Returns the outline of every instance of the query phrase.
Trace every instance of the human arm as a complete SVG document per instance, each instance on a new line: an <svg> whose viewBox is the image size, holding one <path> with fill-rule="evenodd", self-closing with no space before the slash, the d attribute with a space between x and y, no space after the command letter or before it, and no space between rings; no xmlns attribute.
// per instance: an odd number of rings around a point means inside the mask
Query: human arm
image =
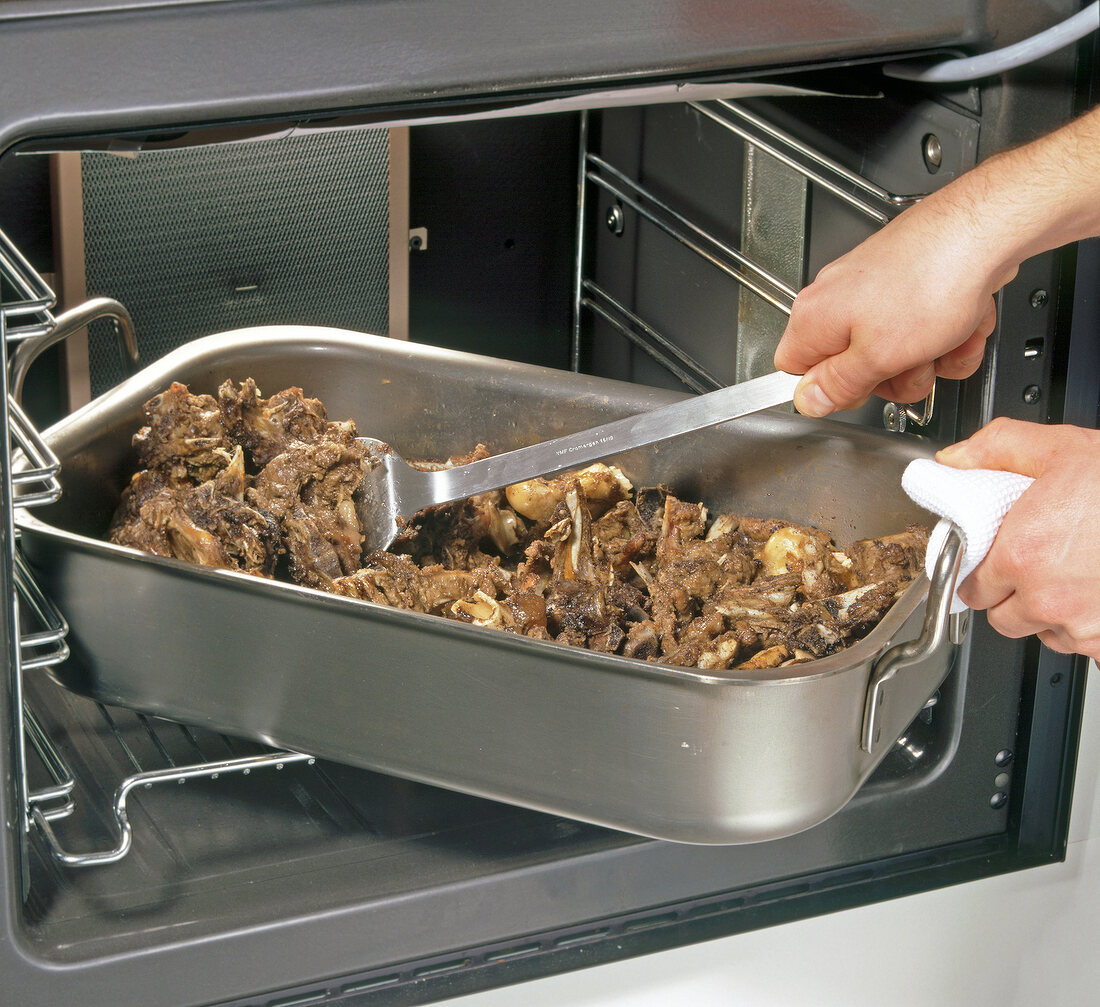
<svg viewBox="0 0 1100 1007"><path fill-rule="evenodd" d="M795 393L796 408L815 417L862 404L873 393L899 401L915 401L927 395L936 376L959 379L976 372L996 320L994 293L1011 279L1024 259L1076 239L1100 234L1100 111L1100 106L1035 142L996 155L907 210L847 254L825 267L795 300L788 326L774 356L776 368L805 376Z"/></svg>

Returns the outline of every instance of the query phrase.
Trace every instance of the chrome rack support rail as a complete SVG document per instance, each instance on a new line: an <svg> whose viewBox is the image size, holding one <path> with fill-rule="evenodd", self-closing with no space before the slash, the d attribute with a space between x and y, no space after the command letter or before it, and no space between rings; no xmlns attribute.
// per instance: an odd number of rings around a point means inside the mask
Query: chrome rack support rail
<svg viewBox="0 0 1100 1007"><path fill-rule="evenodd" d="M693 222L597 155L589 154L587 160L594 167L586 172L587 179L607 191L661 229L781 311L788 313L797 292L775 275Z"/></svg>
<svg viewBox="0 0 1100 1007"><path fill-rule="evenodd" d="M660 363L694 392L703 393L721 388L721 382L668 338L623 305L609 293L591 280L583 278L581 304L603 318L629 340Z"/></svg>
<svg viewBox="0 0 1100 1007"><path fill-rule="evenodd" d="M595 313L695 392L705 392L720 386L720 382L698 361L584 275L585 244L591 201L587 196L588 184L604 191L736 281L741 286L788 316L798 291L739 249L733 248L664 201L628 175L589 150L589 113L582 113L578 214L579 226L575 279L572 366L578 371L581 357L581 317L584 309ZM921 200L924 194L903 195L892 193L730 100L687 103L687 107L779 161L812 184L827 190L880 227L908 206ZM933 392L920 408L903 407L906 420L923 427L932 419Z"/></svg>
<svg viewBox="0 0 1100 1007"><path fill-rule="evenodd" d="M14 559L14 579L19 597L29 613L42 628L36 631L24 631L20 633L21 666L24 671L41 669L59 664L70 656L67 641L68 624L34 579L21 554L17 552Z"/></svg>
<svg viewBox="0 0 1100 1007"><path fill-rule="evenodd" d="M801 174L810 181L819 185L880 224L884 224L904 208L917 202L927 194L897 195L888 191L816 150L744 108L727 99L708 104L692 102L691 107Z"/></svg>
<svg viewBox="0 0 1100 1007"><path fill-rule="evenodd" d="M11 477L15 491L14 502L16 506L29 507L55 502L61 496L61 488L57 476L61 466L55 454L48 447L15 399L8 396L10 435L23 457L13 457L13 469Z"/></svg>
<svg viewBox="0 0 1100 1007"><path fill-rule="evenodd" d="M0 310L5 322L4 338L9 342L42 334L53 324L49 311L57 301L54 293L40 276L30 265L4 233L0 230L0 275L8 281L15 293L16 300L0 304Z"/></svg>
<svg viewBox="0 0 1100 1007"><path fill-rule="evenodd" d="M27 736L53 782L52 786L38 788L28 793L28 813L30 817L37 813L49 820L65 817L75 811L75 803L72 797L75 781L74 775L46 732L31 707L24 706L24 719ZM60 806L48 807L52 801L61 801Z"/></svg>
<svg viewBox="0 0 1100 1007"><path fill-rule="evenodd" d="M52 818L68 815L73 809L71 795L74 780L50 742L33 712L25 706L22 673L55 665L68 658L67 623L35 581L18 550L12 511L16 507L30 507L55 502L62 492L57 477L61 465L12 396L6 393L6 384L0 414L8 445L4 460L4 517L9 548L3 558L10 575L8 670L14 723L15 767L25 830L29 829L33 807ZM55 324L50 310L56 301L54 293L2 232L0 232L0 275L9 285L18 300L0 304L0 369L7 375L8 344L40 337L51 331ZM40 755L54 785L32 792L28 780L27 739ZM24 617L37 624L32 630L26 627Z"/></svg>

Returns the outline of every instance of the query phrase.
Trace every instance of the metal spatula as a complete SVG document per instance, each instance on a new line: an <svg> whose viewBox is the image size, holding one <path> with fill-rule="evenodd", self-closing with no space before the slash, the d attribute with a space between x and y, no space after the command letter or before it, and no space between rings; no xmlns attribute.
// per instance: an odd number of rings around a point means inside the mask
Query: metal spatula
<svg viewBox="0 0 1100 1007"><path fill-rule="evenodd" d="M603 458L700 430L770 407L790 402L800 376L776 372L653 410L453 468L427 471L414 468L386 444L371 438L360 438L367 445L366 472L356 500L366 551L388 548L406 519L427 507L448 503L538 477L578 468Z"/></svg>

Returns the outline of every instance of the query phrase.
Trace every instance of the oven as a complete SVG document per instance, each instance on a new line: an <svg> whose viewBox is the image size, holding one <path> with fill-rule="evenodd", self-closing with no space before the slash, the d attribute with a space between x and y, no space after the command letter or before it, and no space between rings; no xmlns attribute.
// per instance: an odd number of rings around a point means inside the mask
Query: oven
<svg viewBox="0 0 1100 1007"><path fill-rule="evenodd" d="M1083 660L994 634L977 614L948 626L944 673L879 753L873 773L823 818L769 835L651 837L583 813L416 774L355 765L221 716L209 690L264 634L252 628L205 650L201 673L154 643L205 629L171 584L94 578L65 610L23 518L85 504L80 451L60 463L49 429L126 379L135 345L142 366L203 350L214 362L241 329L323 327L402 347L419 364L392 415L417 406L417 388L471 401L458 434L508 396L548 424L578 409L577 398L622 395L619 410L706 391L767 372L793 296L824 264L983 157L1043 132L1094 102L1095 31L1025 64L946 84L913 79L909 68L1002 48L1079 12L1078 3L741 5L675 4L295 3L13 0L0 5L0 269L8 392L2 412L13 454L3 460L6 689L0 694L5 995L11 1002L247 1005L428 1003L1049 864L1065 857L1086 671ZM830 423L831 438L903 458L964 436L996 415L1095 426L1100 392L1095 291L1100 271L1095 241L1032 258L999 296L999 324L981 371L964 383L941 382L926 403L874 403ZM110 701L108 656L150 687L142 702ZM542 722L536 715L473 738L468 748L515 744ZM829 751L793 744L793 778L817 779ZM517 378L503 396L476 384L496 367ZM387 640L387 661L419 683L433 669L403 663ZM268 664L285 678L314 670L272 654ZM191 718L156 705L168 681Z"/></svg>

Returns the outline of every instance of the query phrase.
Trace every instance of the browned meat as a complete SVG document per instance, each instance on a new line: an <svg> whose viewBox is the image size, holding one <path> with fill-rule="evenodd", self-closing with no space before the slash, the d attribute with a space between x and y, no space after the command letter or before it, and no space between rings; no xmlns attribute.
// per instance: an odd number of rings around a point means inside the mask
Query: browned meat
<svg viewBox="0 0 1100 1007"><path fill-rule="evenodd" d="M629 628L623 650L625 656L643 660L657 661L661 654L661 641L656 625L651 619L633 623Z"/></svg>
<svg viewBox="0 0 1100 1007"><path fill-rule="evenodd" d="M896 599L896 582L879 582L854 589L841 595L807 603L794 612L785 635L793 645L818 657L840 650L851 640L864 634L877 623Z"/></svg>
<svg viewBox="0 0 1100 1007"><path fill-rule="evenodd" d="M155 495L169 488L190 486L190 482L174 480L163 471L156 469L144 469L134 474L129 485L123 490L119 504L108 530L108 536L111 541L117 541L116 534L126 534L120 530L140 521L140 512L142 505ZM168 554L157 549L146 550L164 555Z"/></svg>
<svg viewBox="0 0 1100 1007"><path fill-rule="evenodd" d="M515 591L504 599L504 604L510 609L513 621L518 632L522 634L549 638L549 631L547 621L547 601L541 594L531 591Z"/></svg>
<svg viewBox="0 0 1100 1007"><path fill-rule="evenodd" d="M300 583L348 597L640 660L719 671L781 668L834 653L870 631L922 566L928 531L917 527L840 549L826 531L771 517L709 513L703 504L680 499L664 487L635 489L615 466L595 466L551 480L535 480L414 515L391 550L361 557L361 537L354 500L364 457L353 422L329 422L322 403L291 387L264 399L252 380L222 384L217 401L175 384L147 404L148 425L134 439L145 466L124 490L109 534L112 541L192 562L271 575L274 569ZM417 464L424 469L462 464L489 456L481 444L464 456Z"/></svg>
<svg viewBox="0 0 1100 1007"><path fill-rule="evenodd" d="M305 397L301 388L293 387L280 391L264 400L253 379L249 378L237 388L228 380L218 388L218 403L226 428L235 441L245 448L256 468L262 468L277 456L299 442L312 443L324 436L328 425L325 408L319 400Z"/></svg>
<svg viewBox="0 0 1100 1007"><path fill-rule="evenodd" d="M910 526L904 532L880 538L857 541L848 549L860 582L865 584L880 581L909 581L923 569L929 533L927 529L919 526Z"/></svg>
<svg viewBox="0 0 1100 1007"><path fill-rule="evenodd" d="M148 423L134 439L144 469L135 475L122 497L108 534L112 541L209 566L223 566L271 575L277 553L287 553L291 578L308 586L323 587L360 567L361 536L353 495L361 479L362 449L352 422L328 423L322 404L293 387L264 400L250 378L238 390L228 381L219 389L220 402L209 395L194 395L177 382L145 405ZM246 473L243 447L263 470L252 478Z"/></svg>
<svg viewBox="0 0 1100 1007"><path fill-rule="evenodd" d="M405 608L416 611L430 611L424 605L421 588L422 572L408 557L376 552L370 555L366 566L347 576L332 579L329 589L334 593L389 606ZM464 593L472 588L467 574Z"/></svg>
<svg viewBox="0 0 1100 1007"><path fill-rule="evenodd" d="M490 560L483 548L491 549L494 555L504 555L519 543L526 530L526 525L511 509L503 505L503 491L494 491L452 504L426 510L415 516L401 533L392 548L399 553L408 550L420 562L437 560L450 569L474 569Z"/></svg>
<svg viewBox="0 0 1100 1007"><path fill-rule="evenodd" d="M615 653L626 640L622 611L617 599L609 589L612 582L610 566L597 548L593 535L593 525L580 478L566 483L563 501L565 515L546 532L544 539L555 546L549 560L551 576L545 591L547 627L553 638L597 650Z"/></svg>
<svg viewBox="0 0 1100 1007"><path fill-rule="evenodd" d="M273 516L283 530L281 549L289 556L291 576L298 582L312 587L325 588L336 578L352 573L360 567L362 538L353 495L362 478L363 448L350 425L329 424L329 429L323 437L313 444L296 443L272 459L256 477L245 495L250 504Z"/></svg>
<svg viewBox="0 0 1100 1007"><path fill-rule="evenodd" d="M274 566L278 528L269 515L243 502L243 455L238 447L233 460L218 476L199 485L166 485L145 497L134 518L132 501L126 506L131 519L115 525L110 537L112 541L204 566L234 569L270 577Z"/></svg>
<svg viewBox="0 0 1100 1007"><path fill-rule="evenodd" d="M627 574L634 562L646 562L654 558L658 531L654 525L643 520L634 503L630 501L621 501L599 518L593 525L593 535L600 543L611 567L619 575Z"/></svg>
<svg viewBox="0 0 1100 1007"><path fill-rule="evenodd" d="M216 400L212 396L191 394L186 386L176 382L165 391L146 402L144 407L147 423L135 436L133 441L143 467L160 471L172 481L191 480L197 483L211 478L229 463L235 446L228 433Z"/></svg>

